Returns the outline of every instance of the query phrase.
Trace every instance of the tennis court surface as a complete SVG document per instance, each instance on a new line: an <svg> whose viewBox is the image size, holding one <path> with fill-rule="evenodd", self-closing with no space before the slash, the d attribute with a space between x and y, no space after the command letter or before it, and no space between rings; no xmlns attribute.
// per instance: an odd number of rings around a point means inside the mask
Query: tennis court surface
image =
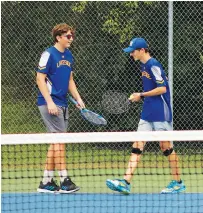
<svg viewBox="0 0 203 213"><path fill-rule="evenodd" d="M175 130L169 139L174 141L174 148L178 154L181 171L181 177L187 187L186 192L178 194L160 194L160 192L172 179L169 166L167 159L160 150L157 142L154 142L154 138L162 139L166 139L168 133L164 133L156 132L159 136L149 133L141 135L135 133L117 134L118 138L113 134L110 133L107 137L97 134L79 133L74 135L68 134L55 134L50 136L50 134L20 135L12 135L2 136L2 194L1 207L3 213L63 213L67 212L74 213L132 213L136 212L143 213L203 213L203 207L203 136L202 131L176 133ZM38 193L37 189L42 178L49 143L53 143L59 141L66 142L66 150L68 174L71 178L80 188L78 192L70 194L56 194ZM123 178L130 155L132 137L138 138L142 137L148 141L141 160L134 174L131 191L131 195L123 195L117 192L111 191L106 185L106 179ZM55 173L55 180L59 181L57 170Z"/></svg>
<svg viewBox="0 0 203 213"><path fill-rule="evenodd" d="M56 213L54 212L63 213L69 212L80 213L106 213L125 212L132 213L136 212L143 213L149 212L153 213L162 212L167 213L171 212L184 213L192 213L203 212L203 193L188 193L172 195L152 194L132 194L127 196L123 195L106 193L98 194L100 193L87 193L63 194L54 195L52 194L26 193L4 193L2 196L2 212L31 213Z"/></svg>

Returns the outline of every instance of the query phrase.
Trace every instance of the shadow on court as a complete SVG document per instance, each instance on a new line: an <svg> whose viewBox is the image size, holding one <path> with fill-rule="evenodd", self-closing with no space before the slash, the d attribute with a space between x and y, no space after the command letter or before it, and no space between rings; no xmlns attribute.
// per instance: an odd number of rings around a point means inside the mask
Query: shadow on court
<svg viewBox="0 0 203 213"><path fill-rule="evenodd" d="M2 196L2 204L1 208L3 213L203 213L203 193L195 193L173 194L175 195L167 194L168 195L160 194L132 194L127 196L118 194L95 194L91 193L59 194L51 194L29 193L3 193Z"/></svg>

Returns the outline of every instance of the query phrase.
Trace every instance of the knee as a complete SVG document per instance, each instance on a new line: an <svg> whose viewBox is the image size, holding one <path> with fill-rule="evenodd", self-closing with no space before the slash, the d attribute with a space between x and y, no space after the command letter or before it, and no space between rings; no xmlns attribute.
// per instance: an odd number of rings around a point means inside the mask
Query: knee
<svg viewBox="0 0 203 213"><path fill-rule="evenodd" d="M139 141L137 143L137 141L133 143L133 145L131 153L134 154L138 154L138 155L142 154L145 144L145 142Z"/></svg>
<svg viewBox="0 0 203 213"><path fill-rule="evenodd" d="M172 154L173 150L173 148L169 148L171 149L166 149L163 151L163 155L166 156L168 156Z"/></svg>
<svg viewBox="0 0 203 213"><path fill-rule="evenodd" d="M138 154L138 155L142 154L142 150L138 148L132 148L132 154Z"/></svg>
<svg viewBox="0 0 203 213"><path fill-rule="evenodd" d="M134 154L138 154L138 155L142 154L142 150L139 148L134 148L133 146L132 151L131 153Z"/></svg>

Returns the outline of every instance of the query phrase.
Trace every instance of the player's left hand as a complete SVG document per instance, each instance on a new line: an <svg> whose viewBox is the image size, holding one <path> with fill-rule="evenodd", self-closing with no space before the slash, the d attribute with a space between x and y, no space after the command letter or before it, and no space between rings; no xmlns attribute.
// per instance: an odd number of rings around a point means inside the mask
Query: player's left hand
<svg viewBox="0 0 203 213"><path fill-rule="evenodd" d="M77 100L77 104L78 103L76 106L77 108L82 109L86 108L84 103L81 98Z"/></svg>
<svg viewBox="0 0 203 213"><path fill-rule="evenodd" d="M140 93L134 93L130 95L129 100L133 102L139 102L141 99Z"/></svg>

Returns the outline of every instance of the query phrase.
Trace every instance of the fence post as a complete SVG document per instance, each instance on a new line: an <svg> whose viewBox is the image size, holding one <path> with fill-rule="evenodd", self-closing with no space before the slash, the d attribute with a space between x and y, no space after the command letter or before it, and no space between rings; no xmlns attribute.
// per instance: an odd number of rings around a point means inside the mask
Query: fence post
<svg viewBox="0 0 203 213"><path fill-rule="evenodd" d="M168 4L168 70L169 80L169 84L171 96L171 100L172 114L173 112L173 1L169 1ZM172 127L173 125L173 120L172 122Z"/></svg>

